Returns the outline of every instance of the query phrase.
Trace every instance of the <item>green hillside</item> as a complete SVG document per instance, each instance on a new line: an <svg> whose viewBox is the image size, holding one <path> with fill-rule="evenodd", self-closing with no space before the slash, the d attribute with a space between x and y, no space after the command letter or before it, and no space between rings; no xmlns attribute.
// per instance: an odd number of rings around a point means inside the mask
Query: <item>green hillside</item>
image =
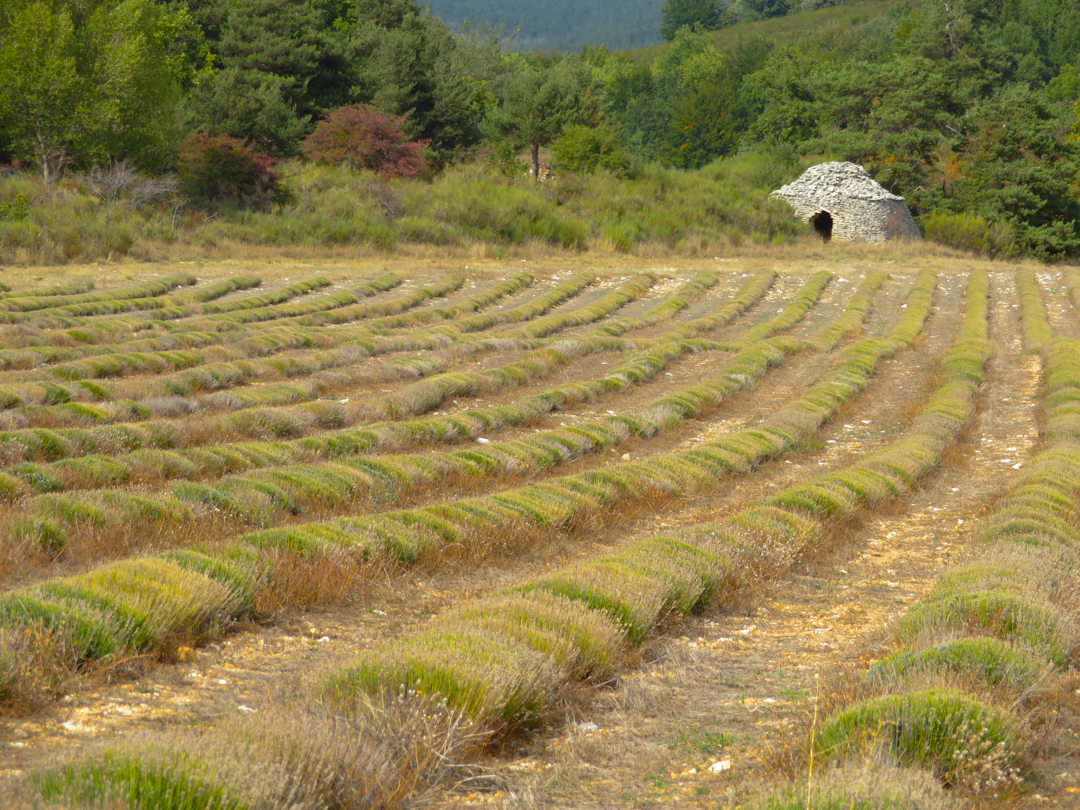
<svg viewBox="0 0 1080 810"><path fill-rule="evenodd" d="M429 5L433 13L455 28L465 22L501 28L508 34L518 32L507 44L513 49L576 52L585 44L606 46L613 51L640 50L644 56L650 56L663 47L659 33L662 0L600 0L585 4L562 0L525 4L503 0L432 0ZM834 23L860 23L883 14L898 0L858 0L850 3L730 26L715 33L718 45L723 47L760 36L783 45L800 34Z"/></svg>
<svg viewBox="0 0 1080 810"><path fill-rule="evenodd" d="M735 48L741 43L761 38L780 46L786 45L801 35L813 33L837 24L858 25L886 14L900 0L857 0L849 3L762 20L741 23L712 32L716 46L720 48ZM663 44L654 44L641 49L632 55L647 59L655 58L667 46Z"/></svg>
<svg viewBox="0 0 1080 810"><path fill-rule="evenodd" d="M613 50L637 49L659 42L660 10L663 0L595 0L585 3L568 0L554 0L525 4L508 0L432 0L429 5L432 12L454 27L466 21L504 28L508 32L518 30L509 47L521 50L539 49L546 51L556 48L565 51L577 51L585 44L603 44Z"/></svg>

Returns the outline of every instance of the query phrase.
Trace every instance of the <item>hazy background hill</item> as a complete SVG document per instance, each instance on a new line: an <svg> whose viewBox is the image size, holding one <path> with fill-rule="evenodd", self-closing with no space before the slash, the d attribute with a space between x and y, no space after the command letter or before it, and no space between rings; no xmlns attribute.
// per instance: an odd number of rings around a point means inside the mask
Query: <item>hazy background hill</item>
<svg viewBox="0 0 1080 810"><path fill-rule="evenodd" d="M509 33L520 26L520 32L508 46L518 50L558 48L563 51L578 51L583 44L603 44L614 50L635 49L660 42L661 0L541 0L525 4L517 0L432 0L429 4L432 12L456 29L464 21L501 26Z"/></svg>

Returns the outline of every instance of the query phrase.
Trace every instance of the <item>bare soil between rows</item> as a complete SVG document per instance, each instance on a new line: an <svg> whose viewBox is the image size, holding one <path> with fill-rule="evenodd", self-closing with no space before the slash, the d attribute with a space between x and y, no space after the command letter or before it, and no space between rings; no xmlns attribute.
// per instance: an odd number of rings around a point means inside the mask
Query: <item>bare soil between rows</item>
<svg viewBox="0 0 1080 810"><path fill-rule="evenodd" d="M944 566L962 559L972 545L972 527L1038 445L1039 361L1023 354L1009 274L995 276L992 328L996 350L978 414L943 468L886 513L867 515L845 535L730 611L704 610L648 643L614 688L598 690L573 706L566 722L507 747L469 770L484 775L447 787L434 802L440 806L599 808L738 807L753 792L783 776L775 751L786 743L798 744L828 676L846 668L862 669L885 649L887 624L928 589ZM946 347L962 301L962 277L942 277L934 314L919 345L880 368L870 389L821 432L821 446L765 467L753 477L581 542L573 538L476 571L419 569L405 574L376 573L351 602L260 626L240 626L213 645L185 652L177 664L159 665L133 659L116 663L79 686L53 708L0 725L0 780L96 743L178 725L208 725L227 715L251 713L307 693L314 678L427 617L487 589L510 584L527 571L560 564L615 541L712 518L808 475L843 466L874 445L892 439L916 406L937 354ZM745 426L792 396L822 368L793 357L759 388L736 395L711 418L648 448L677 447ZM1080 806L1080 761L1061 742L1021 806ZM572 414L577 420L606 412L599 400ZM1080 722L1080 710L1064 704L1060 726ZM905 277L899 275L888 295L892 306L898 306ZM876 304L866 333L883 323L887 308ZM660 387L641 386L641 397L656 398Z"/></svg>

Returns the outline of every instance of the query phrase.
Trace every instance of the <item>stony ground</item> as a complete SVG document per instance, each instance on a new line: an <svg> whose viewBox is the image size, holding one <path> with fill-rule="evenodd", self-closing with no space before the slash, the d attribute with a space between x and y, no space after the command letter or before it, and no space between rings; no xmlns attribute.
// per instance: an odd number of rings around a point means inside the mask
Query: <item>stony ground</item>
<svg viewBox="0 0 1080 810"><path fill-rule="evenodd" d="M685 806L736 808L751 792L796 773L806 731L813 726L823 685L865 668L888 645L888 624L931 586L941 569L969 553L974 524L1039 445L1039 360L1023 352L1010 273L995 267L991 329L996 350L975 418L940 470L902 499L847 524L831 547L818 550L785 575L750 594L734 609L707 608L652 639L621 669L617 682L573 698L558 721L541 732L516 739L462 770L459 783L442 785L427 799L437 807L643 808ZM0 774L12 776L94 743L172 726L212 724L225 715L256 712L304 693L314 677L460 601L623 540L724 515L808 474L843 467L863 452L894 439L917 410L940 353L947 347L958 322L966 260L940 259L943 267L933 315L915 348L882 366L870 387L827 426L816 443L722 489L638 514L618 526L529 550L524 557L400 571L373 570L339 602L303 613L287 612L262 625L238 625L203 647L177 649L175 664L132 658L113 662L74 684L57 705L0 721ZM558 470L558 474L680 448L753 423L803 390L826 366L823 357L784 365L704 419L650 441L640 440ZM766 265L788 274L757 307L714 339L731 339L775 310L812 271L829 268L845 283L835 282L795 334L807 334L840 313L858 275L876 262L857 258L788 264L752 260L726 268L747 272ZM1055 695L1057 718L1046 728L1046 768L1017 806L1080 806L1076 695ZM651 384L547 416L528 431L592 417L614 407L629 411L722 367L727 354L685 357ZM619 357L595 355L575 361L552 378L484 400L454 402L453 409L510 400L564 381L595 376ZM864 332L881 331L896 313L919 262L908 259L890 266L895 280L881 292ZM735 288L726 280L672 324L705 311ZM1067 304L1051 299L1051 317L1061 334L1077 331ZM674 278L653 289L652 298L672 294ZM694 266L679 266L672 274L684 278Z"/></svg>

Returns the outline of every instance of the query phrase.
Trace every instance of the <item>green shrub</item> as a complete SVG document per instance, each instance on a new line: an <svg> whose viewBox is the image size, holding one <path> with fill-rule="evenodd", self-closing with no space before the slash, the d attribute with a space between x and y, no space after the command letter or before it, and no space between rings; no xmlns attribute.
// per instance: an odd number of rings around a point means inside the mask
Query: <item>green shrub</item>
<svg viewBox="0 0 1080 810"><path fill-rule="evenodd" d="M604 615L589 609L581 603L538 591L523 594L510 594L490 597L470 603L439 620L437 626L466 624L495 635L513 639L541 653L564 671L568 677L578 681L590 677L601 679L610 676L623 636L621 629Z"/></svg>
<svg viewBox="0 0 1080 810"><path fill-rule="evenodd" d="M978 791L993 792L1019 784L1022 779L1024 748L1022 734L1015 720L1007 713L961 693L927 690L865 700L828 718L820 727L814 738L814 751L825 760L881 750L890 753L900 765L926 767L946 786L964 786Z"/></svg>
<svg viewBox="0 0 1080 810"><path fill-rule="evenodd" d="M973 637L960 639L920 649L903 649L874 664L867 672L867 679L892 683L907 676L925 673L949 673L974 678L990 686L1004 685L1017 690L1028 689L1046 676L1051 667L1046 658L1036 650L994 638Z"/></svg>
<svg viewBox="0 0 1080 810"><path fill-rule="evenodd" d="M631 169L632 160L619 144L617 132L612 128L603 126L589 127L582 125L572 125L565 128L552 147L554 157L553 168L555 172L573 172L586 174L601 170L608 172L617 177L625 177Z"/></svg>
<svg viewBox="0 0 1080 810"><path fill-rule="evenodd" d="M215 778L209 764L198 759L194 754L176 750L160 750L150 745L127 749L106 748L94 756L37 771L29 779L31 790L47 803L63 801L66 806L123 806L138 810L240 810L248 806L238 791L234 791L227 782Z"/></svg>
<svg viewBox="0 0 1080 810"><path fill-rule="evenodd" d="M999 638L1022 643L1043 651L1057 667L1063 667L1071 658L1076 642L1071 626L1054 606L1035 598L1001 589L978 591L945 592L919 602L900 619L895 628L896 635L902 642L915 638L922 632L955 629L978 633L989 633Z"/></svg>
<svg viewBox="0 0 1080 810"><path fill-rule="evenodd" d="M562 682L557 670L542 654L522 644L463 626L440 632L421 633L373 652L327 679L322 688L323 695L335 703L347 705L359 693L394 695L412 694L438 697L450 707L464 712L478 724L515 727L536 722Z"/></svg>
<svg viewBox="0 0 1080 810"><path fill-rule="evenodd" d="M975 251L989 255L1008 255L1017 252L1018 248L1014 243L1014 231L1010 223L1005 220L989 222L979 216L967 213L931 212L920 219L925 238L958 249Z"/></svg>

